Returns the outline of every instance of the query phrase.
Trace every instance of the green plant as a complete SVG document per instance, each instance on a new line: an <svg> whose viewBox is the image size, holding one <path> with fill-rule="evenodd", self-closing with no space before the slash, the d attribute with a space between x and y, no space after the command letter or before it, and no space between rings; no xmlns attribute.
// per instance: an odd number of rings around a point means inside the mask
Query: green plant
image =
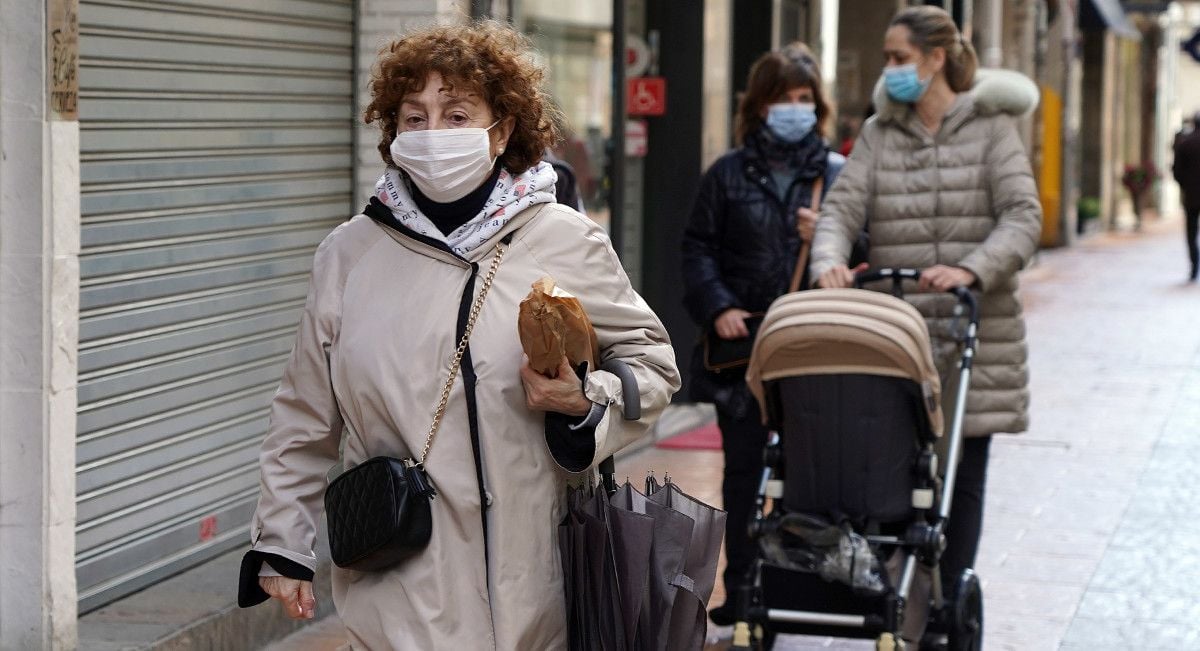
<svg viewBox="0 0 1200 651"><path fill-rule="evenodd" d="M1081 222L1099 217L1100 213L1100 200L1096 197L1086 196L1080 198L1077 202L1077 216Z"/></svg>

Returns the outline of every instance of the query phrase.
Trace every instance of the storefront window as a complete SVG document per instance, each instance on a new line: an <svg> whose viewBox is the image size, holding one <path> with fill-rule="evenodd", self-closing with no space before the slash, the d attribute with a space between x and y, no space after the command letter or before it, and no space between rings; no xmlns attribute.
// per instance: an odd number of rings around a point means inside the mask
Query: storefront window
<svg viewBox="0 0 1200 651"><path fill-rule="evenodd" d="M559 0L518 0L513 3L513 21L516 27L530 37L549 70L549 87L566 116L568 129L565 140L554 153L574 169L581 198L588 216L607 228L609 223L608 191L606 185L611 118L612 6L610 2L563 2Z"/></svg>

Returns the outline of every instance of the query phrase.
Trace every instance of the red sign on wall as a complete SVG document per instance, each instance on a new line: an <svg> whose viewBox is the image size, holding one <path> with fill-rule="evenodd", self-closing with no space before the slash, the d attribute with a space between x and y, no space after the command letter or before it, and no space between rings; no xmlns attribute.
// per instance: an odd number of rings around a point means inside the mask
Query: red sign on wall
<svg viewBox="0 0 1200 651"><path fill-rule="evenodd" d="M627 85L627 113L632 116L660 116L666 113L666 82L664 77L636 77L628 80Z"/></svg>

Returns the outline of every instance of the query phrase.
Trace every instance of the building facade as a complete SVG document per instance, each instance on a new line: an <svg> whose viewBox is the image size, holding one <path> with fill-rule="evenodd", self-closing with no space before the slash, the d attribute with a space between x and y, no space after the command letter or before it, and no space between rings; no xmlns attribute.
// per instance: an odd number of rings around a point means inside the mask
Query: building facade
<svg viewBox="0 0 1200 651"><path fill-rule="evenodd" d="M681 306L679 243L702 170L731 146L731 117L751 63L765 51L796 39L810 43L820 60L845 133L852 133L866 113L882 66L881 43L889 19L907 0L627 0L565 3L546 0L255 0L243 3L161 0L0 0L0 375L0 648L73 648L76 616L244 544L257 492L257 448L304 297L312 251L331 228L362 208L381 170L375 131L361 122L371 64L389 38L413 26L488 16L510 21L530 37L551 70L550 87L568 117L569 137L557 154L575 167L587 214L609 229L633 281L668 326L685 369L697 331ZM987 64L1020 69L1042 85L1043 105L1023 126L1047 212L1044 245L1068 244L1078 231L1079 197L1096 197L1103 223L1113 224L1121 210L1120 171L1127 161L1153 160L1166 170L1168 142L1184 113L1200 109L1199 65L1178 54L1200 19L1194 3L1120 3L1115 0L951 0L946 3ZM1157 205L1170 206L1172 184L1162 183Z"/></svg>

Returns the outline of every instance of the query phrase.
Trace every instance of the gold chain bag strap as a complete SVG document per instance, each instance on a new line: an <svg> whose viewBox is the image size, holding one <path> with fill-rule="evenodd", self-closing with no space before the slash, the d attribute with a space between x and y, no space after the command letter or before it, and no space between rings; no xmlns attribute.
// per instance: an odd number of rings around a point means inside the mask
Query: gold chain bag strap
<svg viewBox="0 0 1200 651"><path fill-rule="evenodd" d="M449 375L444 385L419 459L376 456L346 471L333 481L326 490L325 503L332 560L339 567L367 572L387 570L427 547L432 531L431 501L436 493L427 476L424 465L445 413L454 384L485 298L493 283L506 249L506 243L497 244L497 250L479 293L472 304L464 331L449 365Z"/></svg>

